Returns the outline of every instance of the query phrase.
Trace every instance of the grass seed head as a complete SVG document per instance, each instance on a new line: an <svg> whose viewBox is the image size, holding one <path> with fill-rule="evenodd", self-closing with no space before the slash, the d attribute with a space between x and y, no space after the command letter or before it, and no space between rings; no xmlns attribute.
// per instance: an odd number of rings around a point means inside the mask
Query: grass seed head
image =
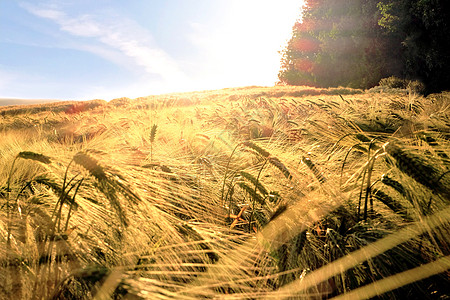
<svg viewBox="0 0 450 300"><path fill-rule="evenodd" d="M268 157L270 156L270 153L254 143L250 141L247 141L242 144L247 147L252 149L258 153L262 156L267 158Z"/></svg>
<svg viewBox="0 0 450 300"><path fill-rule="evenodd" d="M158 125L154 124L151 129L150 138L150 142L153 143L155 139L157 128L157 126Z"/></svg>
<svg viewBox="0 0 450 300"><path fill-rule="evenodd" d="M74 162L86 169L93 176L98 180L101 181L107 180L107 177L103 167L102 167L96 159L87 154L83 152L78 152L73 158Z"/></svg>
<svg viewBox="0 0 450 300"><path fill-rule="evenodd" d="M276 157L269 157L268 161L270 163L281 171L288 180L292 179L292 176L288 168Z"/></svg>
<svg viewBox="0 0 450 300"><path fill-rule="evenodd" d="M311 159L307 157L303 157L302 160L302 161L313 173L316 178L320 183L324 183L326 180L322 173L311 160Z"/></svg>
<svg viewBox="0 0 450 300"><path fill-rule="evenodd" d="M355 136L359 141L364 142L370 142L370 139L366 136L363 134L358 133L358 134L355 135Z"/></svg>
<svg viewBox="0 0 450 300"><path fill-rule="evenodd" d="M257 192L256 194L254 188L250 187L250 186L243 182L239 182L238 185L251 196L254 201L256 201L262 205L266 204L265 203L265 201L263 197L261 197Z"/></svg>
<svg viewBox="0 0 450 300"><path fill-rule="evenodd" d="M385 174L383 174L381 178L381 182L386 185L394 189L401 194L401 195L406 196L406 192L405 188L401 185L401 183L396 180L392 179L392 178Z"/></svg>
<svg viewBox="0 0 450 300"><path fill-rule="evenodd" d="M22 151L16 156L19 158L32 160L40 162L46 164L50 164L51 162L50 158L49 157L42 154L37 153L29 151Z"/></svg>
<svg viewBox="0 0 450 300"><path fill-rule="evenodd" d="M407 215L407 209L398 201L392 198L392 197L380 190L375 189L374 191L373 189L373 196L388 207L395 213L400 216L404 219L411 222L411 218Z"/></svg>
<svg viewBox="0 0 450 300"><path fill-rule="evenodd" d="M428 164L424 159L419 156L413 154L403 149L398 145L394 143L390 142L384 146L385 151L394 159L397 167L401 171L418 182L431 189L431 190L435 190L440 187L438 182L439 176L437 170L432 166Z"/></svg>
<svg viewBox="0 0 450 300"><path fill-rule="evenodd" d="M240 175L249 181L256 186L257 189L264 195L268 195L268 192L266 188L252 175L246 172L242 171L241 170Z"/></svg>

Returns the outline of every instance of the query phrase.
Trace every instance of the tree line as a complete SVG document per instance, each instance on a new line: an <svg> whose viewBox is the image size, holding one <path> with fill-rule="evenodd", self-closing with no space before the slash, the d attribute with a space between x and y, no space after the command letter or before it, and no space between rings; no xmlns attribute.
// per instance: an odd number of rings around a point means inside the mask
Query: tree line
<svg viewBox="0 0 450 300"><path fill-rule="evenodd" d="M450 1L445 0L305 0L301 19L294 25L292 36L282 54L281 68L278 76L281 83L291 85L307 85L319 87L330 87L343 86L366 89L377 85L382 78L393 76L409 80L420 80L425 86L425 93L438 92L450 88Z"/></svg>

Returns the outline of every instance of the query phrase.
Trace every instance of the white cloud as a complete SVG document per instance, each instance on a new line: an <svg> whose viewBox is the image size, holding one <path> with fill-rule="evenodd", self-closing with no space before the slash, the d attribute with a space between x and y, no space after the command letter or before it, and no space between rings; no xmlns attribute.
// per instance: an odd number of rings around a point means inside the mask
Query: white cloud
<svg viewBox="0 0 450 300"><path fill-rule="evenodd" d="M59 11L52 9L42 9L31 5L26 3L23 3L20 5L33 14L40 17L56 21L65 17L65 14Z"/></svg>
<svg viewBox="0 0 450 300"><path fill-rule="evenodd" d="M98 16L86 14L73 17L60 10L53 8L37 7L31 4L21 4L25 9L33 15L53 21L58 24L60 30L74 36L90 39L94 39L90 42L99 42L105 46L105 50L93 44L95 43L74 47L79 49L83 49L99 55L116 63L118 62L117 51L124 56L131 59L138 66L142 67L146 73L153 75L159 75L164 81L171 82L181 82L186 81L186 77L180 69L175 61L164 51L155 45L150 33L133 21L120 16L120 23L117 17L109 19L102 19ZM84 43L89 42L85 40Z"/></svg>

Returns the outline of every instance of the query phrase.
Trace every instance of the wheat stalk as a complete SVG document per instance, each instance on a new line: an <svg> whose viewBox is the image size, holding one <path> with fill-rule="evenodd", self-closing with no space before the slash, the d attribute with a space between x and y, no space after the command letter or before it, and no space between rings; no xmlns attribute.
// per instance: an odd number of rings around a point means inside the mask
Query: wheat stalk
<svg viewBox="0 0 450 300"><path fill-rule="evenodd" d="M227 176L229 170L229 166L231 161L231 159L233 155L239 146L238 144L237 146L235 146L230 155L228 159L227 164L225 170L224 177L221 194L221 200L223 205L225 203L223 202L227 200L225 199L224 198L225 188Z"/></svg>

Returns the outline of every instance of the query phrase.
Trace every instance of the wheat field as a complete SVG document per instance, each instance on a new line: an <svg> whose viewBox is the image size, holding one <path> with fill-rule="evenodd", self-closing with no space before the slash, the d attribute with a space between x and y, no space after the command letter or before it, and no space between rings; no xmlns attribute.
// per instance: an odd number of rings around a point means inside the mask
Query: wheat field
<svg viewBox="0 0 450 300"><path fill-rule="evenodd" d="M0 299L363 299L375 297L382 299L445 299L449 298L450 238L450 93L442 93L423 97L406 90L376 88L366 91L345 88L323 89L284 86L260 87L250 87L144 97L135 99L120 98L109 101L64 102L0 108Z"/></svg>

